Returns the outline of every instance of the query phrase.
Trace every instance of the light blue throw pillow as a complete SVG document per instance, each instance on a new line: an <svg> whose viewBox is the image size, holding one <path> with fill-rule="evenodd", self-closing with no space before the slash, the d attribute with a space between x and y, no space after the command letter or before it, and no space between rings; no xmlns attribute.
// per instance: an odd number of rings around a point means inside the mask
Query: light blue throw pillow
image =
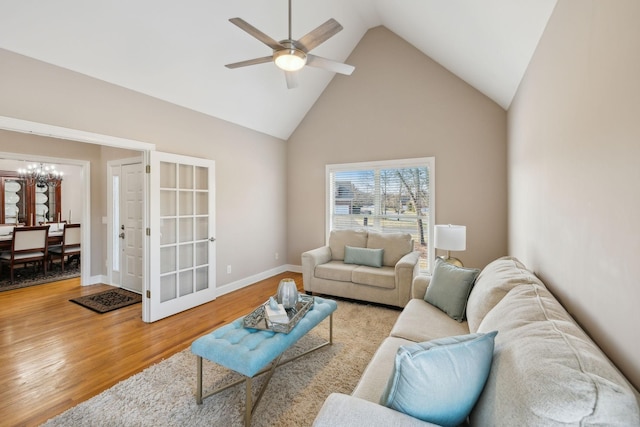
<svg viewBox="0 0 640 427"><path fill-rule="evenodd" d="M374 249L346 246L345 246L344 264L355 264L373 267L382 267L384 249Z"/></svg>
<svg viewBox="0 0 640 427"><path fill-rule="evenodd" d="M497 331L485 334L481 333L443 338L421 343L417 343L400 347L396 355L394 371L382 396L381 404L419 419L443 426L457 426L464 422L481 394L488 377L493 357L494 341Z"/></svg>

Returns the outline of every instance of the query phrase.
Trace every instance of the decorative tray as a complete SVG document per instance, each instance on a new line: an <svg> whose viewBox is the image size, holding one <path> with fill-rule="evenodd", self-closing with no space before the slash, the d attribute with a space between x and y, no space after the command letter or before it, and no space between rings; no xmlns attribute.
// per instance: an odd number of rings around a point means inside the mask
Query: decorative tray
<svg viewBox="0 0 640 427"><path fill-rule="evenodd" d="M273 322L269 320L265 314L265 307L268 303L268 301L259 306L251 313L244 317L243 324L244 328L249 328L275 331L273 332L289 333L313 305L315 297L303 294L299 294L298 301L295 307L286 309L287 314L290 322L286 323Z"/></svg>

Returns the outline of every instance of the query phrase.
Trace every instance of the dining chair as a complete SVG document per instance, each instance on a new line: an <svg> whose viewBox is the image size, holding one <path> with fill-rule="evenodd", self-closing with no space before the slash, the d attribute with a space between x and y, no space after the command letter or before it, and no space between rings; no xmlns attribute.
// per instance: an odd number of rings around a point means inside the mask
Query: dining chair
<svg viewBox="0 0 640 427"><path fill-rule="evenodd" d="M49 231L50 233L55 232L59 232L63 231L63 225L67 223L66 219L61 221L50 221L42 222L38 225L50 225L50 229Z"/></svg>
<svg viewBox="0 0 640 427"><path fill-rule="evenodd" d="M52 257L59 257L61 260L61 268L64 273L65 261L65 257L70 257L75 255L80 256L81 252L81 224L71 224L65 223L63 230L62 244L49 248L48 252L50 261L52 261Z"/></svg>
<svg viewBox="0 0 640 427"><path fill-rule="evenodd" d="M39 225L56 224L63 224L68 222L66 220L62 220L60 221L43 221L39 223Z"/></svg>
<svg viewBox="0 0 640 427"><path fill-rule="evenodd" d="M49 226L44 226L22 227L15 227L13 231L11 250L0 255L0 265L9 264L11 272L11 284L14 280L14 267L18 264L25 264L29 262L42 262L45 275L47 271L47 261L46 263L48 234Z"/></svg>

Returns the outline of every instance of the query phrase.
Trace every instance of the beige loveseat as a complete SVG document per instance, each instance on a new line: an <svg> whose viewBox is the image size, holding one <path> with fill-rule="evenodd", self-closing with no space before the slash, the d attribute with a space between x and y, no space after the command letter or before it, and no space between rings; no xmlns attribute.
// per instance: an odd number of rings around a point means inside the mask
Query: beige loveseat
<svg viewBox="0 0 640 427"><path fill-rule="evenodd" d="M401 307L405 306L410 298L412 281L419 271L419 252L413 250L413 241L410 234L402 233L379 233L363 230L337 230L330 233L328 245L302 253L302 265L304 289L309 293L317 293ZM380 267L345 262L349 262L347 250L354 248L372 252L381 250Z"/></svg>
<svg viewBox="0 0 640 427"><path fill-rule="evenodd" d="M389 378L393 373L398 347L449 336L497 331L489 375L479 398L467 420L473 426L639 426L640 422L637 393L546 288L542 282L516 259L505 257L492 262L478 276L467 302L467 320L460 323L423 299L430 279L420 276L415 282L412 292L413 298L402 311L389 336L382 343L366 369L352 395L334 393L326 400L314 423L315 427L358 426L411 426L434 425L379 404Z"/></svg>

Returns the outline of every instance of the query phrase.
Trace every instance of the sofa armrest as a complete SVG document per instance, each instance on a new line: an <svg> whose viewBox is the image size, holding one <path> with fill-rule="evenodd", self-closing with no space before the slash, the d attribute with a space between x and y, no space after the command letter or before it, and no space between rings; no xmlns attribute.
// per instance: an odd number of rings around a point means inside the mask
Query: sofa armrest
<svg viewBox="0 0 640 427"><path fill-rule="evenodd" d="M332 393L325 401L313 424L314 427L331 427L342 426L346 427L375 426L414 427L434 426L436 425L422 421L405 414L366 400L343 394L337 393Z"/></svg>
<svg viewBox="0 0 640 427"><path fill-rule="evenodd" d="M431 276L425 275L420 275L415 277L413 281L412 287L411 298L424 299L426 292L431 280Z"/></svg>
<svg viewBox="0 0 640 427"><path fill-rule="evenodd" d="M411 288L414 277L419 273L419 262L420 252L414 251L403 256L395 265L395 279L399 294L399 306L404 307L411 297Z"/></svg>
<svg viewBox="0 0 640 427"><path fill-rule="evenodd" d="M316 266L329 262L332 258L331 250L329 246L325 246L318 248L302 253L301 258L302 263L303 283L305 291L312 291L311 287L311 283L314 272Z"/></svg>

